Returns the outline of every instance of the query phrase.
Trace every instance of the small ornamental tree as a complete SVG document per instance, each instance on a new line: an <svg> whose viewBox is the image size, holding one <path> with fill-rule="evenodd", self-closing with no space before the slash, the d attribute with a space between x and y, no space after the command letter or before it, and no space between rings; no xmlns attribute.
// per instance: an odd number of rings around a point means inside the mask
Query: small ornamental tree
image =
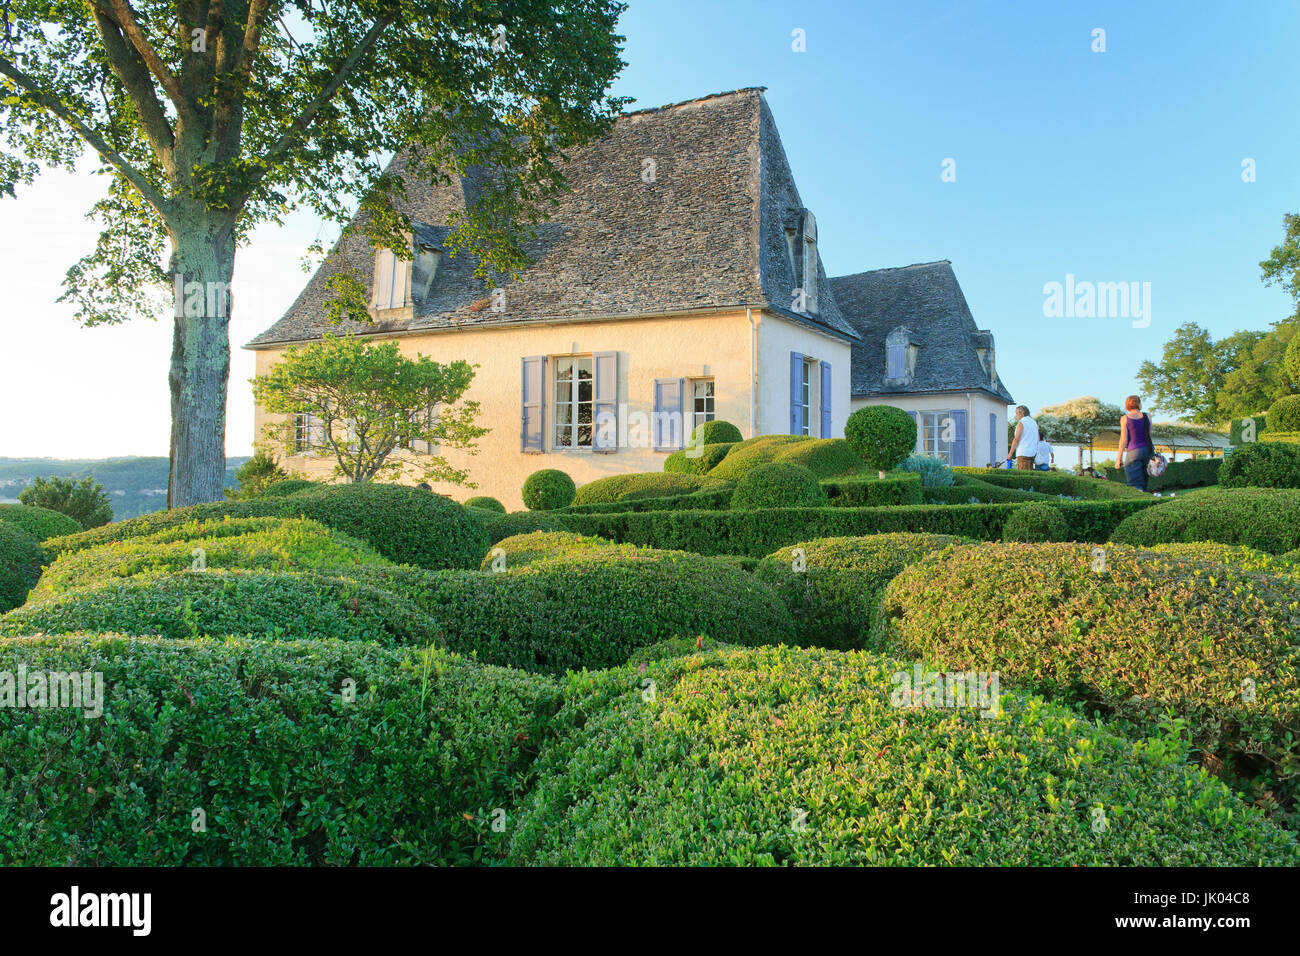
<svg viewBox="0 0 1300 956"><path fill-rule="evenodd" d="M917 435L917 423L908 413L897 407L884 405L872 405L861 408L850 415L845 426L845 438L852 450L869 466L877 470L880 478L884 478L887 471L896 467L914 451Z"/></svg>
<svg viewBox="0 0 1300 956"><path fill-rule="evenodd" d="M307 450L335 457L335 474L357 484L381 476L398 476L409 466L424 480L474 487L465 470L452 467L440 451L451 447L476 453L475 440L488 431L474 423L479 411L478 402L460 400L474 377L474 367L462 360L442 365L421 354L412 359L401 356L396 342L368 343L355 337L329 337L303 348L288 348L282 362L253 380L254 399L270 414L282 417L265 428L265 436L291 455Z"/></svg>
<svg viewBox="0 0 1300 956"><path fill-rule="evenodd" d="M226 497L233 500L250 499L257 496L271 484L285 480L291 477L279 464L275 456L268 449L258 449L236 472L237 488L226 488Z"/></svg>
<svg viewBox="0 0 1300 956"><path fill-rule="evenodd" d="M571 477L565 473L556 469L543 469L533 473L526 479L522 489L521 496L526 507L534 511L548 511L566 507L573 503L576 493L576 487Z"/></svg>
<svg viewBox="0 0 1300 956"><path fill-rule="evenodd" d="M110 522L114 516L111 503L101 484L94 482L90 476L79 480L63 477L53 476L49 478L38 477L19 493L19 502L24 505L44 508L62 513L74 519L86 529L102 526Z"/></svg>

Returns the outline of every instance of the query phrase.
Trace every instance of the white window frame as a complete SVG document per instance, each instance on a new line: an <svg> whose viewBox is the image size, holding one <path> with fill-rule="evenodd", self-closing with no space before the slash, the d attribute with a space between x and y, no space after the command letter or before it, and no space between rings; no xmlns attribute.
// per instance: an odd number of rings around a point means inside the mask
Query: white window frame
<svg viewBox="0 0 1300 956"><path fill-rule="evenodd" d="M299 412L294 414L294 425L293 452L294 456L311 456L316 449L314 438L316 427L315 416L308 412Z"/></svg>
<svg viewBox="0 0 1300 956"><path fill-rule="evenodd" d="M812 436L811 424L812 418L811 414L813 391L813 366L817 363L805 357L802 364L803 368L801 380L801 402L799 406L801 418L801 435Z"/></svg>
<svg viewBox="0 0 1300 956"><path fill-rule="evenodd" d="M952 416L951 410L933 411L917 411L919 454L936 458L951 466L952 443L942 441L942 436L945 424Z"/></svg>
<svg viewBox="0 0 1300 956"><path fill-rule="evenodd" d="M381 248L376 251L372 299L376 310L386 310L405 307L407 303L407 287L411 263L411 259L399 259L391 249Z"/></svg>
<svg viewBox="0 0 1300 956"><path fill-rule="evenodd" d="M691 429L684 429L684 434L689 435L694 428L705 422L715 420L716 414L716 388L715 379L711 378L700 378L688 379L690 389L689 396L691 404L690 412L692 425ZM698 395L698 389L702 386L707 386L707 395ZM702 411L699 407L701 402L706 406Z"/></svg>
<svg viewBox="0 0 1300 956"><path fill-rule="evenodd" d="M593 451L596 426L594 420L594 402L595 386L593 353L552 356L547 364L551 367L551 403L550 418L552 451ZM582 372L585 368L587 374L588 398L584 402L581 398ZM566 380L561 378L562 367L567 365L573 371L573 378ZM569 398L561 400L561 384L570 384ZM584 423L588 428L587 442L583 443L579 432ZM569 411L569 422L561 422L560 414L562 406ZM561 444L560 433L562 428L567 429L569 442ZM587 422L581 422L582 410L585 405L587 412Z"/></svg>

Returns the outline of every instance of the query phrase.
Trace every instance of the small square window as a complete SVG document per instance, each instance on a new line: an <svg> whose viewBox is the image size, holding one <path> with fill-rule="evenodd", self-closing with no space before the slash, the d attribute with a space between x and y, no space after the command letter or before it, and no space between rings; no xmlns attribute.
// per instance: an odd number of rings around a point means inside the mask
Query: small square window
<svg viewBox="0 0 1300 956"><path fill-rule="evenodd" d="M691 381L692 411L692 428L702 423L714 420L715 416L715 384L713 379L696 379Z"/></svg>

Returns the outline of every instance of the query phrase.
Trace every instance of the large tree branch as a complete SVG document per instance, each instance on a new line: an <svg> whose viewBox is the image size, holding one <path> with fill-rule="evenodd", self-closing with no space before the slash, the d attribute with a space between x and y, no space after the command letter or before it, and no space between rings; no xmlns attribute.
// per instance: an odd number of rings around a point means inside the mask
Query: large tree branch
<svg viewBox="0 0 1300 956"><path fill-rule="evenodd" d="M111 147L102 136L89 127L55 95L40 88L40 84L6 58L0 55L0 74L7 76L20 86L26 100L47 110L68 125L110 165L138 190L143 198L165 219L170 209L170 202L149 180L116 150Z"/></svg>
<svg viewBox="0 0 1300 956"><path fill-rule="evenodd" d="M132 46L182 115L191 116L195 113L194 106L184 94L180 82L167 66L145 36L127 0L98 0L98 10L108 9Z"/></svg>
<svg viewBox="0 0 1300 956"><path fill-rule="evenodd" d="M164 167L171 172L173 167L174 134L164 110L157 98L145 63L124 40L115 21L100 10L95 10L95 20L112 70L125 87L137 107L145 133Z"/></svg>
<svg viewBox="0 0 1300 956"><path fill-rule="evenodd" d="M254 62L261 43L262 34L268 15L270 0L252 0L240 43L228 43L223 36L217 63L218 74L223 84L229 84L220 94L214 123L213 138L223 159L235 154L243 115L242 99L248 87Z"/></svg>

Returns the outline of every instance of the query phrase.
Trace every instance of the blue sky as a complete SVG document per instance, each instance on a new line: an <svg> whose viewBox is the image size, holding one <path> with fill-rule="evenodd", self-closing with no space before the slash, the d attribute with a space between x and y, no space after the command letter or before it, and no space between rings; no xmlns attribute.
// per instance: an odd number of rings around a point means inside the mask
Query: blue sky
<svg viewBox="0 0 1300 956"><path fill-rule="evenodd" d="M1016 399L1034 408L1087 393L1115 402L1137 389L1134 373L1183 322L1196 321L1221 336L1240 328L1263 328L1293 311L1285 293L1260 283L1258 263L1281 238L1283 212L1300 212L1300 71L1295 70L1300 4L1278 0L1251 5L1199 3L730 3L633 0L621 23L629 66L614 89L645 108L745 86L764 86L804 201L817 215L822 256L831 275L947 258L951 260L978 323L997 336L999 369ZM81 217L102 186L87 165L79 175L52 174L0 206L0 274L12 295L0 319L0 455L88 456L167 453L167 322L83 330L55 302L63 273L94 239ZM300 215L282 228L259 230L237 260L232 338L236 347L275 320L305 280L299 258L321 226ZM1078 281L1151 283L1150 325L1141 329L1125 318L1045 318L1043 286L1069 274ZM227 446L231 454L247 454L252 440L251 355L234 355ZM1242 182L1242 160L1255 160L1256 182ZM1096 28L1105 29L1105 53L1092 52ZM804 30L806 52L792 51L794 30ZM940 178L946 159L955 161L955 182Z"/></svg>

